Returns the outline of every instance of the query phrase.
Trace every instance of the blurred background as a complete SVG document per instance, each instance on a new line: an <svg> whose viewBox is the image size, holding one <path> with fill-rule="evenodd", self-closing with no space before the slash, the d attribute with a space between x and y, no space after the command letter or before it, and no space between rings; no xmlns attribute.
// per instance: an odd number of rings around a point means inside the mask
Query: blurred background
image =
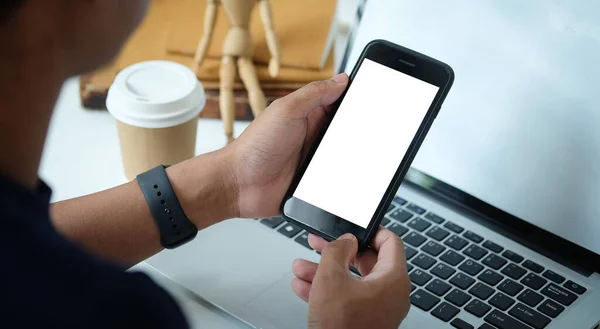
<svg viewBox="0 0 600 329"><path fill-rule="evenodd" d="M124 68L140 61L162 59L174 61L187 65L191 64L195 49L202 33L206 0L153 0L147 17L128 42L119 56L106 67L66 82L56 106L39 174L54 188L53 201L58 201L92 193L124 183L124 178L115 120L106 110L106 94L117 73ZM254 60L262 87L269 102L285 95L311 81L328 78L338 71L345 50L349 32L355 27L357 7L362 0L310 0L304 1L276 0L271 2L275 27L282 51L282 68L277 78L271 78L267 72L266 64L269 58L263 27L256 7L252 15L251 30L255 45ZM207 92L207 105L200 114L196 150L196 155L209 152L226 145L218 105L218 72L222 39L228 24L220 8L214 37L206 59L198 75ZM235 132L238 136L253 118L243 86L238 79L235 92L236 114Z"/></svg>

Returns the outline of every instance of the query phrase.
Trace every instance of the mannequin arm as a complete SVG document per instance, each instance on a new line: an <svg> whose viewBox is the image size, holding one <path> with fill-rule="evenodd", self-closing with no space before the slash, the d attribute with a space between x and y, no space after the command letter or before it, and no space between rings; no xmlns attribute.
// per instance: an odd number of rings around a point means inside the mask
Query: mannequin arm
<svg viewBox="0 0 600 329"><path fill-rule="evenodd" d="M193 71L196 72L202 63L206 56L207 51L211 41L216 21L218 5L218 0L209 0L206 8L204 20L204 26L202 36L197 49L195 55L194 61L192 67Z"/></svg>

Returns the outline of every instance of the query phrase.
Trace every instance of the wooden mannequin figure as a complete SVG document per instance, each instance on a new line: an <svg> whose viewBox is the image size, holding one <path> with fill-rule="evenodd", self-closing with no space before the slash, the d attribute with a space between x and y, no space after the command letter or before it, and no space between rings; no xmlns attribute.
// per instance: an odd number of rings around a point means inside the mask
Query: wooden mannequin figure
<svg viewBox="0 0 600 329"><path fill-rule="evenodd" d="M254 45L252 41L249 26L252 9L258 1L261 18L265 27L267 44L272 57L269 64L269 74L274 77L278 75L280 64L280 52L277 38L275 34L270 4L269 0L208 0L204 22L204 29L192 66L192 71L197 72L205 57L211 40L216 20L218 5L222 4L229 22L230 27L223 43L222 59L220 70L220 110L225 132L229 143L233 141L233 123L235 119L235 111L233 91L236 73L236 62L240 77L248 93L249 103L255 118L266 108L266 99L260 86L252 59Z"/></svg>

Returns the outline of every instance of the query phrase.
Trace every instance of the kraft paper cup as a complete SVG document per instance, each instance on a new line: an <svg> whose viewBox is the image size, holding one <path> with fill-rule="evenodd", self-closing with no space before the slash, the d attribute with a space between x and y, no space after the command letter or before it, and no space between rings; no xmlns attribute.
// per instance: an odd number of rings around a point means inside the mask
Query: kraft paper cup
<svg viewBox="0 0 600 329"><path fill-rule="evenodd" d="M109 90L106 103L109 111L116 119L124 169L127 179L132 180L139 174L162 164L171 165L193 157L195 153L195 149L198 115L204 107L206 100L204 89L193 72L183 65L166 61L147 61L129 66L119 73Z"/></svg>

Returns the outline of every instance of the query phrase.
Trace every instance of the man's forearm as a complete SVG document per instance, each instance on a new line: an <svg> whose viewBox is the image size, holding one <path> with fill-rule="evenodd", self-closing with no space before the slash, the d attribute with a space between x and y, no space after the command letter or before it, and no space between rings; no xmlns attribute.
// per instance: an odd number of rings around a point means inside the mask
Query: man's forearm
<svg viewBox="0 0 600 329"><path fill-rule="evenodd" d="M126 266L131 266L149 257L162 250L159 233L143 194L135 181L105 191L82 197L53 204L51 210L53 221L57 229L68 238L87 250L100 256L120 263ZM167 169L167 174L187 217L200 229L237 215L236 191L229 172L230 164L225 151L219 151L192 159Z"/></svg>

